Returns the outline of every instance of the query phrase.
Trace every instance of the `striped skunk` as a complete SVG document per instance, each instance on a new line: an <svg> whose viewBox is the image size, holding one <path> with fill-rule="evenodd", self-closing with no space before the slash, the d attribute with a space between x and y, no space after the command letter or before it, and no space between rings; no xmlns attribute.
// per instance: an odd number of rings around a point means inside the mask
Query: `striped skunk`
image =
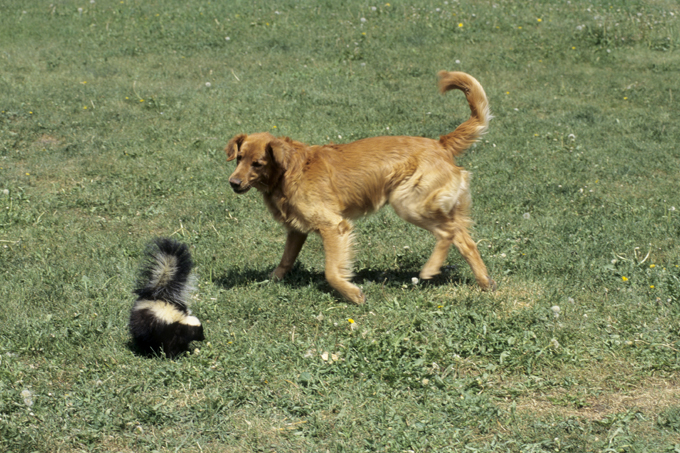
<svg viewBox="0 0 680 453"><path fill-rule="evenodd" d="M138 297L131 311L129 323L129 328L134 343L141 352L148 354L163 351L167 357L171 358L187 350L190 341L204 341L203 327L197 317L191 316L191 312L188 308L188 301L192 288L192 274L193 262L187 245L165 238L158 238L148 246L140 272L137 286L134 292Z"/></svg>

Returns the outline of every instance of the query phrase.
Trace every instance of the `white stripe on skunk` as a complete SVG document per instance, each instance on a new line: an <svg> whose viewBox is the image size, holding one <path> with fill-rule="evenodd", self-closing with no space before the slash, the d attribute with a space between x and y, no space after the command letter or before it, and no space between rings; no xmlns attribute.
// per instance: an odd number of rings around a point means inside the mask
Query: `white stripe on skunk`
<svg viewBox="0 0 680 453"><path fill-rule="evenodd" d="M150 244L146 252L146 258L141 268L137 287L134 292L138 297L131 311L129 328L135 344L144 354L163 351L167 357L171 358L187 350L190 341L204 341L203 327L197 317L192 316L188 306L189 295L193 289L191 271L194 265L187 245L165 238L159 238Z"/></svg>

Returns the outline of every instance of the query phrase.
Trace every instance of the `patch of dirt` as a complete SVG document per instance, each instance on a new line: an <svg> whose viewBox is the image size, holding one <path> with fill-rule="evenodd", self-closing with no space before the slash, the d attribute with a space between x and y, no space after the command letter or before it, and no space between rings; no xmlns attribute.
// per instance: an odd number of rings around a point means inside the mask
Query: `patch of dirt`
<svg viewBox="0 0 680 453"><path fill-rule="evenodd" d="M579 384L565 388L558 388L543 392L537 391L506 400L509 406L513 401L517 411L542 416L576 417L588 420L599 420L613 414L636 410L646 414L657 414L670 407L680 405L680 378L674 374L666 377L645 377L635 376L634 372L614 367L596 367L590 370L575 370Z"/></svg>
<svg viewBox="0 0 680 453"><path fill-rule="evenodd" d="M43 134L36 140L32 144L33 147L40 148L49 148L57 146L61 144L61 141L55 137L47 134Z"/></svg>
<svg viewBox="0 0 680 453"><path fill-rule="evenodd" d="M601 419L609 415L634 410L647 414L657 414L671 406L677 406L680 402L680 385L663 382L658 382L643 388L630 390L623 394L608 392L596 397L588 397L574 404L569 404L565 394L542 395L530 398L524 398L519 400L516 406L518 411L542 414L558 415L562 417L577 417L592 420Z"/></svg>

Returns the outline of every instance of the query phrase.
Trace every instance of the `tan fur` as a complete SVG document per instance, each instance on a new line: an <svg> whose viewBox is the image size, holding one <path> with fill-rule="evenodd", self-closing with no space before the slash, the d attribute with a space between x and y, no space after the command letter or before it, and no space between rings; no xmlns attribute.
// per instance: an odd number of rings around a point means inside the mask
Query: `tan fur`
<svg viewBox="0 0 680 453"><path fill-rule="evenodd" d="M229 180L235 192L244 193L253 187L262 193L267 207L276 219L288 229L283 258L271 276L279 280L291 269L309 233L316 232L322 237L325 253L325 275L330 284L350 301L360 304L366 301L362 291L349 281L352 275L352 220L375 211L389 203L400 217L433 233L437 240L433 254L420 272L421 279L429 279L438 274L451 245L455 245L471 267L478 283L484 290L494 290L495 284L489 276L475 243L468 234L471 200L469 186L470 175L455 164L454 156L461 154L485 132L490 118L487 98L481 85L472 77L463 72L439 72L441 93L457 88L464 92L471 109L471 117L450 133L437 140L405 136L387 136L362 139L348 144L311 146L283 137L278 138L268 133L240 134L231 139L225 149L228 161L237 158L237 166Z"/></svg>

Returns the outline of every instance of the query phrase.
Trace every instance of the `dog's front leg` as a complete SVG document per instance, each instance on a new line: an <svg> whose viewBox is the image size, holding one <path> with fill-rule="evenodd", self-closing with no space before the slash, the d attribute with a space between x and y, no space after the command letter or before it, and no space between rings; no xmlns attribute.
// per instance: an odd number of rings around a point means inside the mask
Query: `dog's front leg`
<svg viewBox="0 0 680 453"><path fill-rule="evenodd" d="M298 256L300 251L306 240L308 235L295 230L289 230L288 232L283 256L277 268L272 273L271 278L275 280L279 280L283 278L288 271L292 268Z"/></svg>
<svg viewBox="0 0 680 453"><path fill-rule="evenodd" d="M319 230L323 243L325 255L325 276L330 285L339 292L347 299L356 304L363 304L366 300L365 296L360 288L354 285L349 281L353 274L351 270L352 264L351 257L352 253L351 249L352 239L351 231L352 227L351 223L343 219L338 225Z"/></svg>

